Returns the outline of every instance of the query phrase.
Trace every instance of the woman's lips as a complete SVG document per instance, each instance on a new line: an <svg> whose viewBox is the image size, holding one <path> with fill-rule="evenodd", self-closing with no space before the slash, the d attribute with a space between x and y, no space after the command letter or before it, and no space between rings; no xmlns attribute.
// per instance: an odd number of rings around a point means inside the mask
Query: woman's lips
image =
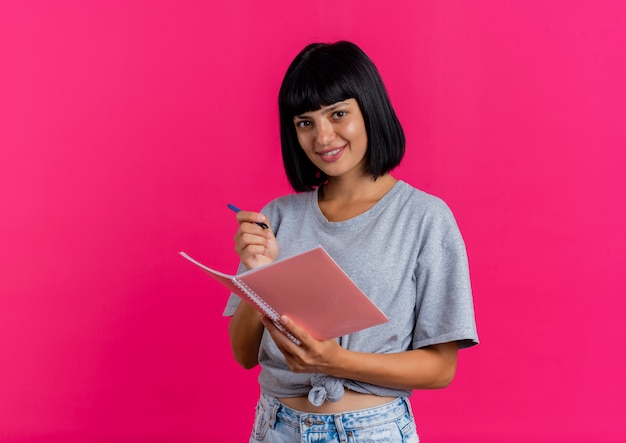
<svg viewBox="0 0 626 443"><path fill-rule="evenodd" d="M320 152L318 152L318 154L323 161L328 162L333 162L339 159L344 151L345 147L345 145L343 146L327 150Z"/></svg>

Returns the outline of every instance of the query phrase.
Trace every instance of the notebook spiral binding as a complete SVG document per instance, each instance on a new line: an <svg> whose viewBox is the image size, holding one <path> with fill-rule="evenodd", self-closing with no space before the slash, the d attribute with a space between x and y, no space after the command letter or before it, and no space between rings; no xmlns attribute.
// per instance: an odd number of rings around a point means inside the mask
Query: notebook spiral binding
<svg viewBox="0 0 626 443"><path fill-rule="evenodd" d="M260 308L263 313L271 319L275 326L297 345L300 346L301 342L283 326L280 320L280 316L278 312L268 304L248 285L246 283L235 278L233 281L242 291L248 295L250 300L256 304Z"/></svg>

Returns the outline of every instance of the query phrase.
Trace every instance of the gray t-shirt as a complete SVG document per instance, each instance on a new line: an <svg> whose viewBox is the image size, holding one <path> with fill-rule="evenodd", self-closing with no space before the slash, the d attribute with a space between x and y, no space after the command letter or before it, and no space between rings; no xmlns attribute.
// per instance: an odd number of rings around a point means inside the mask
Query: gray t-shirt
<svg viewBox="0 0 626 443"><path fill-rule="evenodd" d="M478 343L465 245L452 213L442 200L412 187L399 180L390 191L369 210L351 219L340 222L329 222L318 207L318 191L287 195L273 200L261 211L268 217L280 247L280 258L285 258L321 245L374 303L388 316L390 322L338 338L344 348L358 352L395 353L441 343L457 341L461 349ZM336 401L342 397L344 387L357 392L386 396L410 396L411 391L388 388L352 380L338 379L321 374L292 373L270 335L265 331L259 353L260 372L259 381L262 392L278 398L308 395L312 404L321 404L325 399ZM240 301L234 293L229 299L223 315L231 317Z"/></svg>

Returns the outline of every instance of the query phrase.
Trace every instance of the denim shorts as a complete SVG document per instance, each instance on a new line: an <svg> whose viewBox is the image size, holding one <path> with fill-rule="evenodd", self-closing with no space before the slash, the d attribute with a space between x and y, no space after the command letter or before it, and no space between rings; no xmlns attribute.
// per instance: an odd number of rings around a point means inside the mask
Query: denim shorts
<svg viewBox="0 0 626 443"><path fill-rule="evenodd" d="M320 443L325 442L348 443L419 443L414 418L408 398L401 397L380 406L343 413L327 414L316 414L297 411L286 406L273 397L261 394L256 410L256 415L250 443Z"/></svg>

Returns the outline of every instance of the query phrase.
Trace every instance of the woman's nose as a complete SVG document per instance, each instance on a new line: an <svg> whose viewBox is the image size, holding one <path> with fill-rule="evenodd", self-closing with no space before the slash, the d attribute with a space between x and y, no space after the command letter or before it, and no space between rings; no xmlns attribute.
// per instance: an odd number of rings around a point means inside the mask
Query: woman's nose
<svg viewBox="0 0 626 443"><path fill-rule="evenodd" d="M317 132L316 135L316 140L319 145L324 146L330 143L334 138L335 134L331 123L325 120L323 120L316 125Z"/></svg>

